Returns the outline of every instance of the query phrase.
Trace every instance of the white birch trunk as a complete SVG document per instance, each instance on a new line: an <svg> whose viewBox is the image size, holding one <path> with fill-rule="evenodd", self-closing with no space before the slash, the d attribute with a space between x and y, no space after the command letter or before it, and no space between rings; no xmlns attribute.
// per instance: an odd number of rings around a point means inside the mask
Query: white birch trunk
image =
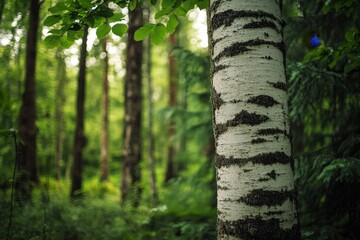
<svg viewBox="0 0 360 240"><path fill-rule="evenodd" d="M284 62L284 46L282 38L282 32L281 7L279 1L271 0L210 0L211 45L213 65L212 95L214 118L214 129L216 140L216 158L218 198L218 239L284 239L288 240L300 239L296 208L296 192L294 185L292 163Z"/></svg>

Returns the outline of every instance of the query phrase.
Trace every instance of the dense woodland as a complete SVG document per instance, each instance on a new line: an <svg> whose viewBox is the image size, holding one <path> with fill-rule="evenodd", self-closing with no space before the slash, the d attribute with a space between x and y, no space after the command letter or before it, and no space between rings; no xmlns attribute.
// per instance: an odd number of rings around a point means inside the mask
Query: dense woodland
<svg viewBox="0 0 360 240"><path fill-rule="evenodd" d="M220 139L235 123L226 126L217 123L217 115L227 100L214 89L216 75L226 75L228 66L218 65L219 57L213 57L219 42L212 39L222 27L231 27L233 19L219 24L214 20L226 1L188 0L130 0L51 0L37 1L0 0L0 226L0 239L226 239L227 234L246 239L299 239L298 235L274 233L265 229L263 233L253 233L249 230L229 224L229 232L217 209L217 195L226 188L219 186L219 174L229 161L220 155ZM360 81L360 3L356 0L287 0L279 1L261 0L278 4L283 20L279 21L268 14L261 17L245 12L251 17L258 19L249 28L272 31L284 39L285 44L277 45L257 39L256 45L268 44L287 54L283 60L287 83L273 86L286 94L289 110L290 132L277 129L251 141L261 146L274 133L277 140L282 133L292 143L292 156L285 156L291 160L296 189L289 197L297 208L297 215L302 239L360 239ZM273 205L269 196L259 194L246 202L268 208ZM250 124L241 117L240 122L248 128L256 128L252 114ZM266 108L280 104L272 98L266 98ZM278 175L273 171L265 181L276 180ZM240 45L238 53L250 51L247 46ZM263 61L271 62L274 58L267 55ZM252 99L258 104L261 99Z"/></svg>

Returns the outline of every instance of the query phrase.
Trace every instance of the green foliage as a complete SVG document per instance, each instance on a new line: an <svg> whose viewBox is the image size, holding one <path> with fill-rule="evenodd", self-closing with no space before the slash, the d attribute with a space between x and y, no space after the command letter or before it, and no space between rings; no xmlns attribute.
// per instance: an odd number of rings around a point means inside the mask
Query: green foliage
<svg viewBox="0 0 360 240"><path fill-rule="evenodd" d="M304 239L356 239L360 238L360 233L357 227L360 222L360 205L356 199L360 196L360 160L359 149L360 149L358 121L360 114L359 55L359 19L356 13L360 6L358 1L331 1L300 1L298 6L296 1L286 1L294 6L285 8L294 18L288 18L289 25L285 30L285 36L292 36L287 38L289 62L288 66L289 84L290 117L293 124L293 140L298 154L295 163L295 176L299 190L300 220ZM315 32L320 36L321 46L314 48L309 48L306 43L306 34Z"/></svg>

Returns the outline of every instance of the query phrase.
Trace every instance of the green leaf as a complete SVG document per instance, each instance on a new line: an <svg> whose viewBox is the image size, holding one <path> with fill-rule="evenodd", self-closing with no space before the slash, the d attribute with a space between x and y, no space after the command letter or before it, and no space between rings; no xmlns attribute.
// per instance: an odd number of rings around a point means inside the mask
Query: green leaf
<svg viewBox="0 0 360 240"><path fill-rule="evenodd" d="M95 23L94 17L91 15L87 17L83 20L90 26L93 27Z"/></svg>
<svg viewBox="0 0 360 240"><path fill-rule="evenodd" d="M187 11L182 7L178 7L180 8L176 8L174 12L174 14L178 16L185 17L187 13Z"/></svg>
<svg viewBox="0 0 360 240"><path fill-rule="evenodd" d="M47 36L44 40L45 45L49 48L53 48L57 46L60 42L60 36L58 35L51 35Z"/></svg>
<svg viewBox="0 0 360 240"><path fill-rule="evenodd" d="M44 20L44 26L52 26L57 23L62 19L60 15L52 15L48 17Z"/></svg>
<svg viewBox="0 0 360 240"><path fill-rule="evenodd" d="M101 16L94 16L94 18L95 22L93 27L95 27L95 28L104 23L106 19L107 18L105 18Z"/></svg>
<svg viewBox="0 0 360 240"><path fill-rule="evenodd" d="M67 8L64 2L60 2L58 3L54 6L49 8L48 11L52 13L56 13L61 12L67 10Z"/></svg>
<svg viewBox="0 0 360 240"><path fill-rule="evenodd" d="M166 28L163 24L160 24L156 25L151 35L150 41L154 44L160 44L164 39L166 35Z"/></svg>
<svg viewBox="0 0 360 240"><path fill-rule="evenodd" d="M129 8L131 12L132 11L136 8L137 3L136 0L131 0L129 4Z"/></svg>
<svg viewBox="0 0 360 240"><path fill-rule="evenodd" d="M105 23L101 25L97 28L96 32L96 36L97 34L98 39L101 39L109 33L111 29L110 25L106 23Z"/></svg>
<svg viewBox="0 0 360 240"><path fill-rule="evenodd" d="M154 24L149 23L140 28L135 31L134 38L137 41L141 41L143 40L152 32L156 25Z"/></svg>
<svg viewBox="0 0 360 240"><path fill-rule="evenodd" d="M92 2L91 4L92 0L79 0L80 5L84 8L87 8L92 7Z"/></svg>
<svg viewBox="0 0 360 240"><path fill-rule="evenodd" d="M157 0L151 0L151 4L154 5L158 4L157 3Z"/></svg>
<svg viewBox="0 0 360 240"><path fill-rule="evenodd" d="M345 37L348 42L352 42L355 41L356 36L358 32L358 30L354 27L351 28L346 32Z"/></svg>
<svg viewBox="0 0 360 240"><path fill-rule="evenodd" d="M121 13L115 13L112 17L108 18L108 21L111 22L116 22L124 20L125 15Z"/></svg>
<svg viewBox="0 0 360 240"><path fill-rule="evenodd" d="M175 32L176 28L177 27L179 22L178 21L174 15L171 15L169 18L169 19L166 26L167 32L170 34L174 32Z"/></svg>
<svg viewBox="0 0 360 240"><path fill-rule="evenodd" d="M120 0L115 2L120 8L125 8L127 4L127 1L123 0Z"/></svg>
<svg viewBox="0 0 360 240"><path fill-rule="evenodd" d="M209 1L207 0L199 0L196 4L200 10L206 9L209 3Z"/></svg>
<svg viewBox="0 0 360 240"><path fill-rule="evenodd" d="M66 49L67 48L71 47L73 44L75 42L70 40L64 36L63 35L60 39L60 45L61 47Z"/></svg>
<svg viewBox="0 0 360 240"><path fill-rule="evenodd" d="M95 14L97 15L95 16L101 16L107 18L109 18L113 16L114 15L113 10L112 10L108 8L104 8Z"/></svg>
<svg viewBox="0 0 360 240"><path fill-rule="evenodd" d="M116 35L121 37L127 32L128 28L129 27L125 24L117 24L112 27L112 32Z"/></svg>

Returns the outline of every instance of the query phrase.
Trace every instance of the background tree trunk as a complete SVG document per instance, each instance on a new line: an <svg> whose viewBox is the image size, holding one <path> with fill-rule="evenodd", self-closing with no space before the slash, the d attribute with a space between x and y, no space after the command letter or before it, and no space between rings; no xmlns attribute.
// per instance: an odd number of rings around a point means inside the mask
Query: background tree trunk
<svg viewBox="0 0 360 240"><path fill-rule="evenodd" d="M79 68L77 97L76 110L77 115L76 120L76 127L74 139L74 157L72 177L71 188L71 197L73 198L80 195L79 191L81 190L82 186L83 157L83 147L85 146L84 127L84 114L85 96L85 92L86 84L85 86L86 70L86 65L87 45L88 27L84 27L84 33L82 38L82 42L80 54Z"/></svg>
<svg viewBox="0 0 360 240"><path fill-rule="evenodd" d="M284 44L282 38L282 30L281 7L278 1L268 0L251 1L225 0L211 0L211 38L213 67L212 86L212 98L214 117L214 130L216 141L216 160L218 199L218 239L300 239L296 208L296 191L294 185L291 152L290 136L284 64Z"/></svg>
<svg viewBox="0 0 360 240"><path fill-rule="evenodd" d="M133 194L133 200L134 206L138 206L140 201L141 191L140 183L141 177L140 167L139 165L141 158L141 98L141 85L142 73L141 69L142 63L142 42L138 42L134 40L134 32L143 25L143 14L142 10L138 5L134 10L129 12L129 17L128 40L126 62L125 89L125 112L124 137L122 152L122 170L121 197L123 204L128 194L130 187Z"/></svg>
<svg viewBox="0 0 360 240"><path fill-rule="evenodd" d="M103 62L103 97L102 101L103 99L102 105L103 103L102 114L102 127L101 148L101 180L102 182L107 180L108 178L108 94L109 90L108 81L108 77L109 61L107 49L107 38L104 38L102 42L103 51L105 55Z"/></svg>
<svg viewBox="0 0 360 240"><path fill-rule="evenodd" d="M57 181L61 180L62 176L62 165L63 157L64 135L64 111L63 107L65 103L65 97L64 90L66 79L66 66L65 62L64 57L61 50L58 50L56 55L58 62L58 69L57 80L58 80L56 92L55 109L55 117L56 121L55 126L55 176Z"/></svg>
<svg viewBox="0 0 360 240"><path fill-rule="evenodd" d="M151 61L151 46L150 37L148 37L147 40L147 62L146 67L147 65L146 71L147 69L148 99L147 98L148 106L148 135L149 145L148 152L149 156L150 176L150 184L152 200L152 205L154 206L157 204L158 200L158 193L156 183L155 159L154 153L155 149L155 143L153 133L153 102L152 98L153 94L152 85L151 70L152 66ZM149 8L147 8L148 20L149 22L150 16L150 12Z"/></svg>
<svg viewBox="0 0 360 240"><path fill-rule="evenodd" d="M20 111L19 128L19 133L20 137L23 142L20 146L20 151L19 168L20 176L18 184L18 189L25 198L31 198L31 183L39 184L37 160L36 141L37 126L36 128L36 82L35 78L36 62L37 38L39 19L40 4L38 0L32 0L30 4L30 8L29 27L27 35L26 48L26 55L25 66L26 70L25 77L25 89L23 94L22 103Z"/></svg>
<svg viewBox="0 0 360 240"><path fill-rule="evenodd" d="M174 31L169 37L170 52L169 55L169 104L171 108L175 108L177 104L176 94L177 90L177 79L176 62L175 57L172 53L172 51L176 44L176 34ZM171 140L168 147L167 165L165 178L165 182L167 182L171 179L175 177L176 173L175 172L174 166L175 148L174 144ZM168 138L171 139L175 134L175 121L171 120L168 127Z"/></svg>

